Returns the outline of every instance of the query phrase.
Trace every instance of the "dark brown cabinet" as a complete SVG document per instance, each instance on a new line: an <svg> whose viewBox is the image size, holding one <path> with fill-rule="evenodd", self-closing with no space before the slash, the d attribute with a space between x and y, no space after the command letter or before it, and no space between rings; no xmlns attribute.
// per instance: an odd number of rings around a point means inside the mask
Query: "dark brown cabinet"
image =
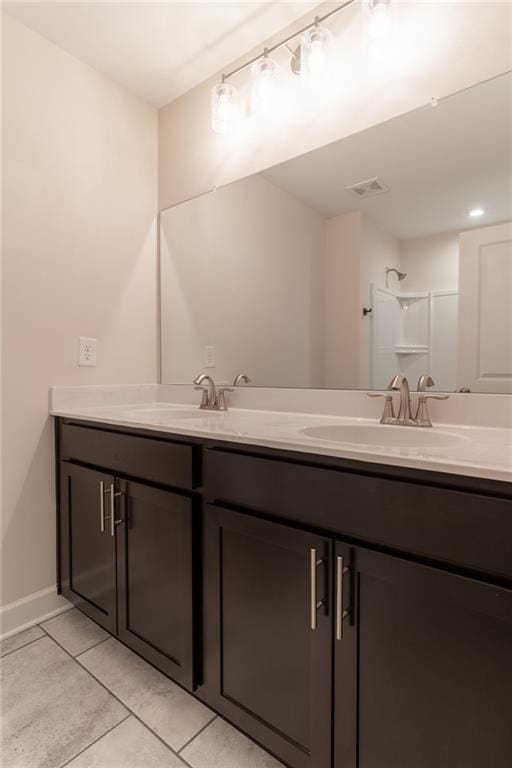
<svg viewBox="0 0 512 768"><path fill-rule="evenodd" d="M342 558L349 570L343 578L344 602L350 612L343 623L343 636L335 641L335 694L334 698L335 768L478 768L483 765L499 768L509 768L512 763L512 736L510 701L512 686L512 592L474 580L364 549L336 543L335 559Z"/></svg>
<svg viewBox="0 0 512 768"><path fill-rule="evenodd" d="M155 666L190 690L291 768L510 768L512 764L512 724L509 693L512 689L512 504L509 484L287 453L144 434L63 420L56 426L60 491L58 512L60 588L69 600Z"/></svg>
<svg viewBox="0 0 512 768"><path fill-rule="evenodd" d="M193 600L193 501L186 496L149 485L130 481L67 461L62 461L60 467L60 542L61 588L63 595L90 617L172 678L191 689L194 685L193 652L194 643Z"/></svg>
<svg viewBox="0 0 512 768"><path fill-rule="evenodd" d="M329 579L331 542L321 537L292 528L212 506L206 506L207 547L205 573L207 640L207 700L214 708L251 735L284 762L299 768L329 768L331 761L331 661L332 611Z"/></svg>
<svg viewBox="0 0 512 768"><path fill-rule="evenodd" d="M61 524L60 535L62 592L68 599L99 624L115 634L117 625L116 586L116 552L115 537L111 536L110 503L110 489L114 487L114 477L110 475L66 462L61 462L60 481L60 511Z"/></svg>
<svg viewBox="0 0 512 768"><path fill-rule="evenodd" d="M191 688L193 683L192 546L192 503L189 498L134 482L120 481L120 522L117 531L118 573L118 636L124 642L174 679Z"/></svg>

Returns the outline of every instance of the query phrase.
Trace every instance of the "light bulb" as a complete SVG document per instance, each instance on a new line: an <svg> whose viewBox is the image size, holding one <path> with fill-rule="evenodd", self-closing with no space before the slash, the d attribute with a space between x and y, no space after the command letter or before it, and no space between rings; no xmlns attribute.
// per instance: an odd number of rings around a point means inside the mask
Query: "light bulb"
<svg viewBox="0 0 512 768"><path fill-rule="evenodd" d="M277 63L266 55L256 61L252 66L252 94L253 108L255 112L265 115L270 115L274 110L276 102L277 83L279 71Z"/></svg>
<svg viewBox="0 0 512 768"><path fill-rule="evenodd" d="M319 77L326 71L328 63L328 52L332 42L332 33L327 28L316 25L305 32L302 39L305 56L306 71L314 77Z"/></svg>
<svg viewBox="0 0 512 768"><path fill-rule="evenodd" d="M237 92L235 87L225 82L221 82L214 87L211 92L211 104L212 126L213 131L222 134L227 134L231 132L236 122L237 114L237 109L236 98Z"/></svg>
<svg viewBox="0 0 512 768"><path fill-rule="evenodd" d="M389 35L391 26L391 15L390 0L369 0L369 9L370 13L369 26L369 34L371 39L376 42L381 42Z"/></svg>

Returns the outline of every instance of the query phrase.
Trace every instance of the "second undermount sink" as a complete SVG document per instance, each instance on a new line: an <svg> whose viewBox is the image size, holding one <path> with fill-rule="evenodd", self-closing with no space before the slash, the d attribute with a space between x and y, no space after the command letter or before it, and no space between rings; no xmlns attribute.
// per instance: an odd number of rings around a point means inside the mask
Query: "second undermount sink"
<svg viewBox="0 0 512 768"><path fill-rule="evenodd" d="M451 432L421 428L386 425L327 425L305 428L301 432L310 437L345 444L352 444L390 448L424 448L447 447L467 442L468 438Z"/></svg>

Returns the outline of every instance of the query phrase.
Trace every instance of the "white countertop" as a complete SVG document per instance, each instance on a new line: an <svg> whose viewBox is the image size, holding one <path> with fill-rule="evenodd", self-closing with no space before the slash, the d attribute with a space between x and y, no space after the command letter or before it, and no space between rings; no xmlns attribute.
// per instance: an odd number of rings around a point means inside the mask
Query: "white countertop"
<svg viewBox="0 0 512 768"><path fill-rule="evenodd" d="M375 419L234 408L224 412L201 411L191 405L167 403L155 401L84 406L73 407L69 404L54 405L51 415L114 425L139 428L183 436L189 436L364 461L510 482L512 478L512 430L504 428L442 424L429 429L379 425ZM304 431L326 426L341 427L351 432L359 426L372 433L372 443L339 442L308 434ZM382 430L382 445L374 444L375 429ZM436 440L442 441L443 445L431 445ZM398 445L405 442L411 445Z"/></svg>

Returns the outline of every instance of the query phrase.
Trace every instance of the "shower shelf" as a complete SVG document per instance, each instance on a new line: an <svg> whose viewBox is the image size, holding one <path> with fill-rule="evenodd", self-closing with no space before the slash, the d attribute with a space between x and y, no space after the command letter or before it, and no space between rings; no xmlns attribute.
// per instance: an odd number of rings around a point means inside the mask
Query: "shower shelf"
<svg viewBox="0 0 512 768"><path fill-rule="evenodd" d="M396 345L395 348L395 354L400 355L425 354L428 353L429 349L428 345Z"/></svg>

